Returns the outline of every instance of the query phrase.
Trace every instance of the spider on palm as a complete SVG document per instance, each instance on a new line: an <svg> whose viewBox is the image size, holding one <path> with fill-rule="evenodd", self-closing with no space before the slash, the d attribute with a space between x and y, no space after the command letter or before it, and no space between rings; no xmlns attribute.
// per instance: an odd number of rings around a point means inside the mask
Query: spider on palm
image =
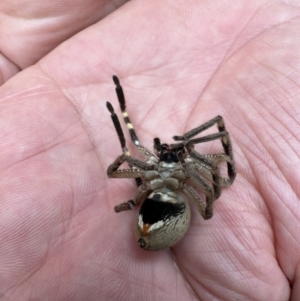
<svg viewBox="0 0 300 301"><path fill-rule="evenodd" d="M191 199L204 219L210 219L213 214L213 203L221 194L222 187L229 187L233 182L236 175L231 142L222 117L218 116L180 136L172 137L179 143L169 144L161 143L160 138L154 138L154 154L140 144L139 140L126 110L124 93L117 76L113 76L113 80L116 86L116 92L124 120L128 127L132 142L144 158L144 161L133 158L127 148L123 131L117 116L112 105L108 101L106 104L109 111L122 148L123 153L108 167L107 174L109 178L136 178L138 189L133 199L115 206L115 212L129 210L142 203L138 216L136 226L136 234L139 246L145 250L154 251L161 250L175 245L183 236L187 230L190 222L190 209L187 198ZM221 140L224 152L211 154L200 154L194 149L194 145L219 139ZM197 138L194 136L217 124L218 132ZM224 178L220 174L219 163L226 162L228 177ZM128 169L119 169L125 161L130 165ZM205 203L195 189L195 188L207 197Z"/></svg>

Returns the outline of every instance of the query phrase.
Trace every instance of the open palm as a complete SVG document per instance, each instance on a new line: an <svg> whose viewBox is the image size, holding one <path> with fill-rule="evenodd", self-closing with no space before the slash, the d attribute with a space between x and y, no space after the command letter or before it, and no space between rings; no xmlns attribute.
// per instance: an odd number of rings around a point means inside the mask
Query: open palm
<svg viewBox="0 0 300 301"><path fill-rule="evenodd" d="M65 0L60 8L40 4L15 13L13 1L2 1L0 8L3 14L1 71L3 83L0 89L1 182L0 223L0 300L260 300L297 300L300 294L299 279L300 210L299 205L300 157L299 105L300 85L300 7L292 2L270 0L253 2L247 1L212 3L200 1L131 1L118 8L119 4L105 3L99 8L94 2L82 4L72 1L72 9ZM137 210L115 214L112 207L132 198L136 189L134 181L107 179L106 168L122 151L105 104L108 100L119 110L112 80L112 74L118 75L125 91L129 113L142 143L151 150L154 137L160 137L163 142L172 142L171 136L181 134L218 115L223 116L231 136L238 175L233 185L223 191L214 208L214 218L205 222L192 204L192 222L187 234L173 249L148 253L139 248L133 233ZM219 151L218 143L197 146L198 152ZM16 26L28 17L28 27L20 27ZM15 36L9 38L7 27L11 29ZM32 30L29 20L36 20ZM135 150L127 140L132 152L136 156Z"/></svg>

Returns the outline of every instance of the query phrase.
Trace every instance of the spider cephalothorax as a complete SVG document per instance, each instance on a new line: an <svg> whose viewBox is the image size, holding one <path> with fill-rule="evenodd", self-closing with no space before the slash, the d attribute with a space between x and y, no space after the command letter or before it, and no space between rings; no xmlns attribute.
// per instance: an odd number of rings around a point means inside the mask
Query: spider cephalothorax
<svg viewBox="0 0 300 301"><path fill-rule="evenodd" d="M133 158L127 148L123 130L111 104L107 101L107 107L111 114L111 117L119 138L123 152L108 168L107 173L110 178L135 178L138 187L135 198L114 207L116 212L133 209L133 207L142 203L137 220L136 233L140 247L146 250L155 251L170 247L177 243L183 236L188 228L190 220L190 207L186 197L193 200L198 210L204 219L210 219L213 214L213 202L220 196L222 187L229 187L234 181L236 174L230 138L220 115L182 135L172 137L179 143L171 144L161 143L159 138L154 138L154 154L141 145L126 110L125 100L122 88L117 77L113 75L113 79L116 86L116 91L124 120L129 130L132 141L138 150L144 157L144 161ZM224 152L213 154L201 154L194 150L194 144L221 139ZM195 138L193 137L216 124L218 128L217 133ZM221 177L218 163L227 162L228 178ZM128 169L119 169L125 161L130 165ZM205 203L196 190L198 190L207 197Z"/></svg>

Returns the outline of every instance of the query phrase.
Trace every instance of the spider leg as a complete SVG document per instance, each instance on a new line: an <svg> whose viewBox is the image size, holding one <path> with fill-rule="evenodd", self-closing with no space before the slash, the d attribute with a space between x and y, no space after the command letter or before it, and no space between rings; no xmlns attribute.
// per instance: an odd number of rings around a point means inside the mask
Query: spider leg
<svg viewBox="0 0 300 301"><path fill-rule="evenodd" d="M126 156L125 154L122 154L108 167L107 174L109 178L137 178L139 179L146 178L145 171L149 171L154 169L154 166L146 163L147 162L140 161L130 156ZM114 207L115 212L118 212L133 209L134 206L139 205L152 191L150 183L145 182L138 186L138 189L134 199L120 204ZM126 160L132 168L126 169L118 169ZM154 178L157 176L155 172L147 177L150 179Z"/></svg>
<svg viewBox="0 0 300 301"><path fill-rule="evenodd" d="M217 124L219 131L219 132L224 131L226 130L222 116L219 115L214 118L199 126L189 131L183 135L181 136L174 136L173 138L175 141L188 140L193 137L207 129Z"/></svg>
<svg viewBox="0 0 300 301"><path fill-rule="evenodd" d="M195 204L197 209L200 213L204 219L210 219L213 215L213 203L214 202L210 201L207 200L211 198L211 196L207 196L206 205L204 203L201 199L197 192L190 186L188 184L184 183L183 187L183 191L189 198L193 200Z"/></svg>
<svg viewBox="0 0 300 301"><path fill-rule="evenodd" d="M143 161L138 160L130 156L128 156L124 154L122 154L109 166L107 170L107 174L109 178L140 178L144 176L144 171L154 170L154 166L147 163ZM128 162L130 166L133 166L131 168L127 169L119 169L119 168L124 162Z"/></svg>
<svg viewBox="0 0 300 301"><path fill-rule="evenodd" d="M122 150L124 154L129 156L130 154L126 146L126 142L125 138L124 133L120 124L120 122L118 116L115 114L113 106L108 102L106 102L107 109L108 109L111 114L111 118L113 122L115 129L118 135Z"/></svg>
<svg viewBox="0 0 300 301"><path fill-rule="evenodd" d="M143 184L139 186L135 196L134 199L128 201L115 206L114 209L116 213L127 210L132 210L134 206L136 206L138 205L152 192L146 184Z"/></svg>
<svg viewBox="0 0 300 301"><path fill-rule="evenodd" d="M125 161L125 156L124 154L120 156L111 164L110 164L107 170L107 174L109 178L136 178L140 177L141 173L140 170L131 168L127 169L119 169L119 168L126 160Z"/></svg>
<svg viewBox="0 0 300 301"><path fill-rule="evenodd" d="M210 155L205 155L206 157L210 157L212 158L219 163L222 158L227 164L227 170L228 178L222 178L223 184L223 186L228 187L232 184L236 176L236 170L233 157L232 147L230 139L228 132L224 131L216 134L209 135L199 138L192 139L188 141L186 147L189 153L193 152L195 157L197 153L200 156L194 149L194 144L205 142L217 139L221 139L221 142L225 153L223 154L216 154L214 157L214 154Z"/></svg>
<svg viewBox="0 0 300 301"><path fill-rule="evenodd" d="M137 148L140 153L145 157L146 162L152 162L156 163L157 161L155 160L156 158L149 150L142 145L141 145L133 125L130 120L129 116L126 110L126 103L124 94L123 89L117 76L113 75L113 80L116 86L116 88L115 88L119 103L123 118L129 131L131 139L133 143Z"/></svg>
<svg viewBox="0 0 300 301"><path fill-rule="evenodd" d="M185 141L181 143L188 148L189 153L195 144L211 141L218 139L220 139L225 153L223 157L227 163L227 167L228 173L229 178L222 178L223 186L228 187L232 184L236 176L236 171L233 156L232 146L229 134L226 130L223 118L220 116L216 116L216 117L194 129L188 132L181 136L175 136L172 138L176 141ZM215 134L208 135L198 138L190 139L198 134L211 127L216 124L217 125L219 132ZM221 159L223 155L217 154L215 157L215 162ZM174 144L173 147L181 145L179 144Z"/></svg>
<svg viewBox="0 0 300 301"><path fill-rule="evenodd" d="M216 164L218 164L222 162L227 162L227 164L229 163L234 164L231 158L230 157L223 153L217 153L213 154L205 154L201 155L208 159L213 161ZM221 185L224 187L230 187L233 181L234 181L234 177L233 179L221 177Z"/></svg>
<svg viewBox="0 0 300 301"><path fill-rule="evenodd" d="M213 203L220 194L220 191L216 190L215 184L214 181L216 177L212 172L213 178L213 185L211 185L202 177L200 175L191 163L188 163L182 162L182 166L183 168L189 176L198 189L206 195L206 202L205 213L203 216L203 210L201 210L200 206L198 209L203 217L206 219L211 218L213 214ZM196 192L192 193L192 188L185 184L188 186L184 186L188 190L190 194L195 194L198 196L196 201L196 199L194 195L193 198L196 202L197 205L199 202L203 204L199 196ZM215 190L217 194L216 196L215 194Z"/></svg>
<svg viewBox="0 0 300 301"><path fill-rule="evenodd" d="M189 154L192 161L190 162L185 162L182 154L179 154L179 158L183 167L187 172L191 174L193 178L197 180L202 185L203 181L205 183L207 182L203 179L206 179L212 182L212 186L213 190L214 200L218 199L221 194L221 188L222 180L219 169L216 163L203 155L198 153L192 149ZM201 189L202 191L202 187L198 187ZM202 176L199 175L202 174Z"/></svg>
<svg viewBox="0 0 300 301"><path fill-rule="evenodd" d="M115 88L119 103L124 121L126 124L130 134L132 142L136 146L140 153L146 157L146 159L154 155L151 152L143 146L141 145L136 133L133 125L130 120L129 116L126 110L126 103L124 93L118 77L114 75L113 80L116 86L116 88Z"/></svg>
<svg viewBox="0 0 300 301"><path fill-rule="evenodd" d="M184 182L179 181L175 178L169 178L164 180L164 184L170 189L175 190L182 190L186 195L188 197L193 200L195 204L197 209L200 213L204 219L210 219L213 215L213 206L214 196L213 191L210 190L210 192L206 194L206 204L204 203L196 191L191 186Z"/></svg>
<svg viewBox="0 0 300 301"><path fill-rule="evenodd" d="M107 108L111 114L111 118L113 122L115 129L118 135L122 150L124 155L126 156L130 156L130 153L126 145L126 140L121 126L120 123L118 116L115 114L113 106L112 107L111 103L107 102L106 104ZM135 179L137 186L139 186L143 183L142 182L141 178L137 177ZM132 167L129 163L129 167L134 170L133 165Z"/></svg>
<svg viewBox="0 0 300 301"><path fill-rule="evenodd" d="M133 126L131 122L130 121L128 113L126 111L126 103L124 93L118 77L114 75L113 78L113 80L116 86L116 88L115 88L119 103L122 113L123 118L128 128L131 138L131 139L135 146L136 145L140 145L140 143Z"/></svg>
<svg viewBox="0 0 300 301"><path fill-rule="evenodd" d="M197 171L205 169L209 171L211 173L212 177L213 186L215 199L218 199L221 194L221 186L223 182L223 178L220 175L220 171L216 163L208 158L207 159L206 155L202 155L197 152L193 149L189 152L191 158L193 159L194 165Z"/></svg>

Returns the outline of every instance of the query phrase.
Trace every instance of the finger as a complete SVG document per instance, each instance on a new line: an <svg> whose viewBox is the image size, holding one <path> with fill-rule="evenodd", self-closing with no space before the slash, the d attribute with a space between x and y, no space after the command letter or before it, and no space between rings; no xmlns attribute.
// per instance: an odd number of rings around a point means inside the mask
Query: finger
<svg viewBox="0 0 300 301"><path fill-rule="evenodd" d="M64 41L83 29L97 22L116 9L126 1L123 0L111 1L107 0L101 1L95 1L91 0L83 1L74 1L70 2L66 0L58 2L40 1L35 0L31 1L21 0L17 1L2 0L0 6L1 23L0 30L0 51L6 59L0 66L0 75L2 72L2 82L17 72L35 63L45 55Z"/></svg>

